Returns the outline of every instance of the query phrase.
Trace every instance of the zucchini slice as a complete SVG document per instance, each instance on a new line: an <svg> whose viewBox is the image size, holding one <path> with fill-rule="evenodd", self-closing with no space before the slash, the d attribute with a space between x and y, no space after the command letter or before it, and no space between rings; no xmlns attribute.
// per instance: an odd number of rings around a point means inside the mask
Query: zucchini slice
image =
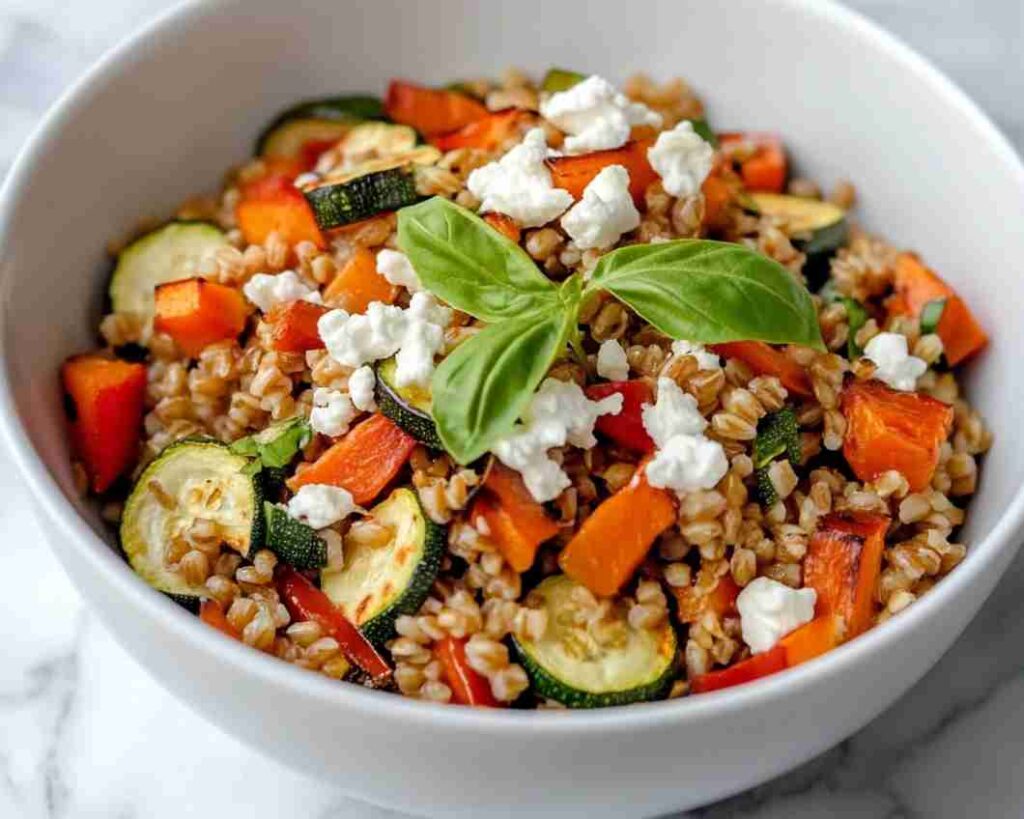
<svg viewBox="0 0 1024 819"><path fill-rule="evenodd" d="M399 488L369 513L375 521L388 527L392 533L390 540L381 546L345 543L344 566L341 570L321 571L321 589L348 619L359 627L368 640L379 645L394 637L394 622L401 614L414 614L424 602L436 577L446 542L446 529L429 520L422 508L416 492L409 488Z"/></svg>
<svg viewBox="0 0 1024 819"><path fill-rule="evenodd" d="M515 646L538 694L558 701L571 708L593 708L660 699L666 695L676 674L677 640L672 626L667 622L656 630L634 629L629 625L625 609L614 610L610 618L602 622L602 645L580 615L574 594L577 583L565 575L554 575L543 580L530 594L539 598L548 615L548 627L543 637L537 642L515 639Z"/></svg>
<svg viewBox="0 0 1024 819"><path fill-rule="evenodd" d="M244 556L264 542L264 528L262 494L258 481L247 473L248 459L230 452L226 446L211 439L186 439L170 445L144 470L133 488L125 506L120 526L121 546L135 572L154 588L175 597L180 602L206 596L204 588L189 585L178 572L168 566L164 558L166 548L175 538L183 536L198 518L211 520L218 528L224 543Z"/></svg>
<svg viewBox="0 0 1024 819"><path fill-rule="evenodd" d="M325 541L319 536L313 528L291 517L286 510L264 500L264 513L266 524L266 546L272 551L285 563L299 570L321 569L327 562L327 549Z"/></svg>
<svg viewBox="0 0 1024 819"><path fill-rule="evenodd" d="M256 156L298 157L303 145L311 141L337 141L354 125L367 119L380 119L385 116L382 103L378 98L367 96L348 96L305 101L282 111L260 134L255 149Z"/></svg>
<svg viewBox="0 0 1024 819"><path fill-rule="evenodd" d="M402 155L414 150L418 139L417 132L409 126L382 122L367 122L356 126L344 137L340 147L346 158L353 157L360 161L388 158Z"/></svg>
<svg viewBox="0 0 1024 819"><path fill-rule="evenodd" d="M417 166L432 164L440 158L440 153L436 148L425 146L394 156L367 161L352 169L335 172L303 189L304 194L312 209L319 227L326 230L370 218L381 212L395 210L423 199L417 188Z"/></svg>
<svg viewBox="0 0 1024 819"><path fill-rule="evenodd" d="M837 206L828 202L789 195L753 192L749 196L751 207L760 214L774 216L783 220L789 233L793 234L799 249L807 255L829 254L835 251L845 242L848 232L846 212Z"/></svg>
<svg viewBox="0 0 1024 819"><path fill-rule="evenodd" d="M216 225L204 222L174 221L152 231L135 240L120 252L109 285L109 294L113 312L134 314L148 322L154 315L154 290L158 285L195 275L193 266L205 256L230 245L225 235Z"/></svg>
<svg viewBox="0 0 1024 819"><path fill-rule="evenodd" d="M379 363L376 369L375 398L380 412L393 421L400 427L426 446L440 450L444 449L431 414L432 399L430 387L397 387L395 376L397 366L396 359L392 358Z"/></svg>

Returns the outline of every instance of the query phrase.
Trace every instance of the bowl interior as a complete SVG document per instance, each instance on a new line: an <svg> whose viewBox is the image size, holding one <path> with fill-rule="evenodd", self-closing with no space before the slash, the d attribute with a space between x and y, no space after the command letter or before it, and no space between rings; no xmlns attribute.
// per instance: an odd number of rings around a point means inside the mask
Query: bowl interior
<svg viewBox="0 0 1024 819"><path fill-rule="evenodd" d="M963 538L976 545L991 531L1022 486L1012 395L1024 393L1024 371L1014 357L1023 333L1017 305L1024 302L1024 279L1015 271L1024 255L1024 179L1012 151L961 96L936 79L923 63L887 47L856 18L808 3L680 0L645 0L624 11L620 5L538 0L482 4L468 0L376 0L371 4L250 0L195 7L174 25L152 31L105 63L50 120L8 182L5 210L0 220L4 372L23 431L68 501L110 542L94 510L74 495L56 372L66 355L94 346L109 265L104 246L144 217L166 217L184 197L214 188L226 168L248 157L256 134L275 112L301 98L360 91L382 94L391 76L431 83L496 74L509 65L539 73L553 65L601 73L616 81L640 69L660 80L682 75L703 95L713 127L775 130L783 136L799 171L829 185L846 177L857 183L860 221L903 247L916 249L965 296L993 337L991 346L972 367L967 380L972 400L995 430L997 445L984 462L983 479ZM971 549L967 562L986 559L983 549Z"/></svg>

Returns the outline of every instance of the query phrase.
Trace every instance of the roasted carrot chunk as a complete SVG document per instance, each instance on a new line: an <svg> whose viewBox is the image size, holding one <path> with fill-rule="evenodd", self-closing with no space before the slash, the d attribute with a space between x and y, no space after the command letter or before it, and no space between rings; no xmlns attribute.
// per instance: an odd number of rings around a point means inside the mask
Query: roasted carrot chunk
<svg viewBox="0 0 1024 819"><path fill-rule="evenodd" d="M924 265L916 255L904 252L898 256L895 268L894 295L887 304L890 314L920 316L925 306L931 302L940 300L944 302L936 330L943 343L945 356L950 365L956 365L985 347L989 338L960 296L933 271Z"/></svg>
<svg viewBox="0 0 1024 819"><path fill-rule="evenodd" d="M673 589L677 602L677 617L681 623L697 623L705 613L712 612L720 618L736 614L736 602L740 589L728 572L719 578L710 591L703 593L692 585Z"/></svg>
<svg viewBox="0 0 1024 819"><path fill-rule="evenodd" d="M564 572L599 596L615 594L637 569L657 536L676 520L675 502L667 491L651 487L640 471L628 485L600 504L585 521L560 554L559 562Z"/></svg>
<svg viewBox="0 0 1024 819"><path fill-rule="evenodd" d="M429 142L442 151L449 151L461 148L467 148L488 151L494 151L517 135L533 117L528 111L512 108L491 113L480 119L475 120L453 132L430 137Z"/></svg>
<svg viewBox="0 0 1024 819"><path fill-rule="evenodd" d="M756 374L777 376L790 393L802 398L814 397L807 371L782 351L763 342L757 341L724 342L710 346L713 351L726 357L738 359L749 366Z"/></svg>
<svg viewBox="0 0 1024 819"><path fill-rule="evenodd" d="M535 501L516 472L499 463L495 463L488 474L481 492L474 502L470 517L474 522L482 520L489 537L512 568L519 572L524 572L532 566L539 546L556 535L560 528L547 514L542 505Z"/></svg>
<svg viewBox="0 0 1024 819"><path fill-rule="evenodd" d="M777 645L769 651L756 655L726 668L700 675L691 680L690 687L692 693L697 694L719 690L754 681L786 669L787 665L786 650L781 645Z"/></svg>
<svg viewBox="0 0 1024 819"><path fill-rule="evenodd" d="M870 627L875 611L875 589L880 572L886 534L890 521L887 516L864 512L832 513L821 519L808 547L803 569L805 586L814 589L817 594L816 612L818 616L834 615L842 621L844 639L851 639Z"/></svg>
<svg viewBox="0 0 1024 819"><path fill-rule="evenodd" d="M467 95L454 91L428 88L411 83L395 80L389 86L385 106L388 117L398 123L411 126L425 136L430 137L457 131L470 123L487 118L490 114L483 104Z"/></svg>
<svg viewBox="0 0 1024 819"><path fill-rule="evenodd" d="M128 471L135 462L142 425L147 378L145 365L91 355L83 355L69 358L62 367L62 382L67 397L73 448L82 460L93 491L103 493L121 475Z"/></svg>
<svg viewBox="0 0 1024 819"><path fill-rule="evenodd" d="M371 302L379 302L390 304L397 298L398 288L390 283L377 271L375 254L363 246L358 246L353 254L324 291L324 298L329 304L336 305L350 313L364 313Z"/></svg>
<svg viewBox="0 0 1024 819"><path fill-rule="evenodd" d="M273 173L242 186L240 200L235 210L236 219L246 241L251 244L264 244L271 233L277 233L289 247L304 241L310 241L323 250L326 246L326 242L317 224L312 211L304 196L293 184L290 176Z"/></svg>
<svg viewBox="0 0 1024 819"><path fill-rule="evenodd" d="M906 478L912 491L919 491L929 486L937 464L941 445L949 435L953 421L953 409L944 403L926 395L895 391L878 380L857 380L847 384L840 397L840 406L847 423L843 449L844 456L855 474L862 481L872 480L888 470L896 470Z"/></svg>
<svg viewBox="0 0 1024 819"><path fill-rule="evenodd" d="M631 194L638 205L642 203L647 187L659 178L647 159L648 149L654 144L652 139L633 140L620 148L595 152L573 156L557 157L545 160L550 170L554 187L564 189L576 199L581 198L586 187L604 168L613 165L623 165L629 173Z"/></svg>
<svg viewBox="0 0 1024 819"><path fill-rule="evenodd" d="M244 297L237 289L198 278L191 278L159 285L155 291L155 309L154 328L171 336L187 355L195 357L209 344L238 336L246 326L248 310Z"/></svg>
<svg viewBox="0 0 1024 819"><path fill-rule="evenodd" d="M842 640L844 627L842 621L834 615L830 614L817 617L784 637L778 644L786 651L787 668L790 668L819 656L837 646Z"/></svg>
<svg viewBox="0 0 1024 819"><path fill-rule="evenodd" d="M203 622L227 636L237 640L241 635L231 624L228 620L221 606L214 600L207 599L202 601L200 606L199 617Z"/></svg>
<svg viewBox="0 0 1024 819"><path fill-rule="evenodd" d="M768 133L728 133L718 135L723 154L737 165L745 186L748 190L781 193L785 186L787 171L787 158L781 140L777 135Z"/></svg>
<svg viewBox="0 0 1024 819"><path fill-rule="evenodd" d="M466 656L465 647L466 640L449 636L444 638L436 644L436 652L455 702L460 704L479 707L498 707L499 703L493 695L488 680L470 666Z"/></svg>
<svg viewBox="0 0 1024 819"><path fill-rule="evenodd" d="M267 317L271 328L271 348L280 352L298 353L325 347L318 333L318 321L327 311L326 307L304 300L298 300L276 306Z"/></svg>
<svg viewBox="0 0 1024 819"><path fill-rule="evenodd" d="M702 185L702 192L704 196L705 204L703 222L711 231L727 227L728 206L735 196L742 183L726 162L717 160Z"/></svg>
<svg viewBox="0 0 1024 819"><path fill-rule="evenodd" d="M512 241L518 244L521 238L521 229L512 217L502 214L494 212L490 212L483 215L484 221L493 228L501 233Z"/></svg>
<svg viewBox="0 0 1024 819"><path fill-rule="evenodd" d="M287 485L294 491L307 484L327 484L345 488L351 493L356 503L364 506L372 502L395 477L407 461L416 445L416 440L383 415L377 414L358 425L325 452L313 463L300 466Z"/></svg>
<svg viewBox="0 0 1024 819"><path fill-rule="evenodd" d="M599 417L595 425L596 430L618 444L641 453L650 453L654 451L655 445L643 423L642 416L642 409L645 404L653 403L653 392L649 383L640 379L628 381L599 383L586 388L587 397L596 401L614 394L623 395L623 409L617 414L606 414Z"/></svg>

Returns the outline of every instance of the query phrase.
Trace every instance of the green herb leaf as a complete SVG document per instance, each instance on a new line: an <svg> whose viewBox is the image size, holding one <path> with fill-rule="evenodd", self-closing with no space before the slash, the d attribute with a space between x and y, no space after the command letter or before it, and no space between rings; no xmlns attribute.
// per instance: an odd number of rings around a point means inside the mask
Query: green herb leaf
<svg viewBox="0 0 1024 819"><path fill-rule="evenodd" d="M433 413L439 435L447 451L461 464L469 463L490 449L496 440L509 432L525 410L552 363L565 348L567 337L575 325L575 314L566 312L557 306L549 311L524 315L491 325L459 346L439 364L432 381Z"/></svg>
<svg viewBox="0 0 1024 819"><path fill-rule="evenodd" d="M867 311L861 303L851 297L840 297L846 311L848 323L847 350L847 355L850 360L854 360L863 354L863 349L856 343L856 334L862 328L869 318Z"/></svg>
<svg viewBox="0 0 1024 819"><path fill-rule="evenodd" d="M541 90L551 93L566 91L587 78L587 75L574 71L558 68L550 68L542 80Z"/></svg>
<svg viewBox="0 0 1024 819"><path fill-rule="evenodd" d="M920 330L922 334L930 334L936 332L946 306L947 298L939 298L927 302L922 309L919 318Z"/></svg>
<svg viewBox="0 0 1024 819"><path fill-rule="evenodd" d="M719 144L718 138L711 128L707 120L701 117L688 120L691 124L695 133L711 145L717 148Z"/></svg>
<svg viewBox="0 0 1024 819"><path fill-rule="evenodd" d="M312 431L307 420L301 417L297 417L274 424L256 434L235 441L229 448L232 453L257 459L247 467L247 474L258 472L262 467L279 468L287 466L312 438Z"/></svg>
<svg viewBox="0 0 1024 819"><path fill-rule="evenodd" d="M815 308L808 291L780 264L742 245L704 240L682 240L666 243L633 245L617 249L601 257L594 270L589 289L600 288L612 293L655 327L673 338L705 343L756 340L777 344L791 343L824 350Z"/></svg>
<svg viewBox="0 0 1024 819"><path fill-rule="evenodd" d="M765 466L778 457L784 455L794 464L798 464L802 456L799 427L794 410L788 406L768 414L758 422L757 433L753 446L753 459L755 467L760 468Z"/></svg>
<svg viewBox="0 0 1024 819"><path fill-rule="evenodd" d="M468 210L440 197L434 198L400 210L398 216L398 243L401 250L407 255L426 289L447 303L486 322L495 322L551 308L559 303L557 287L543 274L525 251Z"/></svg>

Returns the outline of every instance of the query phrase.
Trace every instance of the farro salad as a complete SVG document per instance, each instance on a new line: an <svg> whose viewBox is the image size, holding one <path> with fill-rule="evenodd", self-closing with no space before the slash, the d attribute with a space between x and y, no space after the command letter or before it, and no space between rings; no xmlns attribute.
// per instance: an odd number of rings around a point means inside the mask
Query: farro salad
<svg viewBox="0 0 1024 819"><path fill-rule="evenodd" d="M601 707L709 692L761 678L818 656L905 609L961 561L967 548L954 538L992 436L960 391L956 368L985 346L987 337L963 300L920 258L860 229L853 221L854 187L842 182L826 196L814 181L791 176L783 138L774 134L712 130L698 96L680 79L661 85L639 75L618 89L601 77L554 69L537 85L521 73L434 89L394 80L385 98L343 97L301 102L275 118L215 196L186 201L172 220L146 225L116 248L101 350L71 357L62 369L77 476L118 530L122 552L138 576L232 639L329 677L433 701L492 707Z"/></svg>

